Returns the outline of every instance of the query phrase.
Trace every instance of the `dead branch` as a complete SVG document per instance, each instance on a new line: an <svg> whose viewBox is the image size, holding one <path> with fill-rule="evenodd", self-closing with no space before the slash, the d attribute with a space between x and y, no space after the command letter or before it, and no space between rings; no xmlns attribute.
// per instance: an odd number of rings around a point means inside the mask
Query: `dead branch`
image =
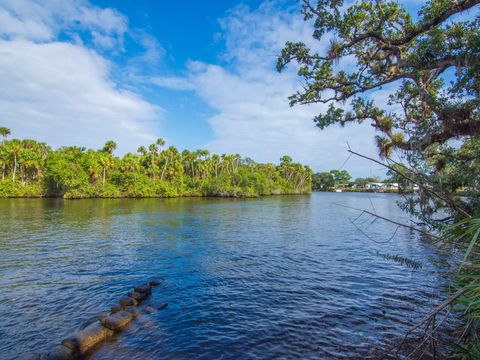
<svg viewBox="0 0 480 360"><path fill-rule="evenodd" d="M400 172L391 166L375 159L358 153L348 148L348 152L358 156L374 162L392 171L411 182L417 185L432 195L441 200L457 211L464 216L469 218L472 216L460 206L452 199L446 195L437 192L427 187L406 175Z"/></svg>
<svg viewBox="0 0 480 360"><path fill-rule="evenodd" d="M441 239L438 236L424 230L416 228L412 226L408 225L395 221L374 213L367 210L357 208L338 203L333 203L336 205L362 212L383 220L394 224L401 227L407 228L420 233L424 235L432 237L437 239Z"/></svg>

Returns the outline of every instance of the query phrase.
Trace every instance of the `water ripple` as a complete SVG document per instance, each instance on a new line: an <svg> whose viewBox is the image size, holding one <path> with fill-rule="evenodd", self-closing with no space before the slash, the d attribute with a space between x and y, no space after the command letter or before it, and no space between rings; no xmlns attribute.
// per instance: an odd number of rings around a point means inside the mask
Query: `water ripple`
<svg viewBox="0 0 480 360"><path fill-rule="evenodd" d="M347 220L354 215L332 204L339 201L358 208L370 207L370 200L363 194L344 193L240 200L224 199L189 199L95 200L75 201L20 199L0 200L0 359L13 359L30 350L46 351L63 337L93 321L131 287L147 278L160 277L166 279L147 302L153 306L168 302L169 307L150 315L142 315L125 332L114 337L91 355L91 359L236 359L240 358L331 359L369 358L428 312L438 297L438 288L443 281L440 270L430 264L429 259L440 259L436 250L406 229L399 230L394 240L386 244L377 244L365 238ZM402 221L408 221L397 207L395 195L369 195L377 210L386 216ZM376 256L376 251L410 257L425 263L423 269L414 271ZM369 233L375 238L389 237L394 230L390 224L377 221L368 227Z"/></svg>

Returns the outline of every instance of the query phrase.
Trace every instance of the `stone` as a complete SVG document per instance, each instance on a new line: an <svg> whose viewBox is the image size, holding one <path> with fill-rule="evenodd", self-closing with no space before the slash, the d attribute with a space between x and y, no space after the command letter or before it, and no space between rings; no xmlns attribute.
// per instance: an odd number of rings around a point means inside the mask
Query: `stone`
<svg viewBox="0 0 480 360"><path fill-rule="evenodd" d="M161 284L162 283L158 280L150 280L148 284L150 286L157 286Z"/></svg>
<svg viewBox="0 0 480 360"><path fill-rule="evenodd" d="M138 304L137 300L136 300L133 298L128 296L124 296L119 300L119 305L120 303L121 307L130 306L137 306Z"/></svg>
<svg viewBox="0 0 480 360"><path fill-rule="evenodd" d="M151 293L151 286L148 285L150 284L144 284L139 286L138 286L134 288L135 293L136 292L145 294L150 295Z"/></svg>
<svg viewBox="0 0 480 360"><path fill-rule="evenodd" d="M127 311L121 311L119 312L108 316L101 319L101 324L105 327L114 331L118 331L122 329L128 325L133 319L133 314Z"/></svg>
<svg viewBox="0 0 480 360"><path fill-rule="evenodd" d="M138 317L140 314L141 313L138 307L130 306L126 306L124 310L132 314L134 318Z"/></svg>
<svg viewBox="0 0 480 360"><path fill-rule="evenodd" d="M168 303L164 303L158 306L158 310L161 310L167 307L168 305Z"/></svg>
<svg viewBox="0 0 480 360"><path fill-rule="evenodd" d="M86 327L86 328L79 332L70 336L62 341L61 344L71 350L75 353L83 354L95 345L100 342L113 335L113 331L110 329L103 326L100 322L101 320Z"/></svg>
<svg viewBox="0 0 480 360"><path fill-rule="evenodd" d="M148 314L152 314L156 312L156 309L150 306L147 306L143 308L143 311Z"/></svg>
<svg viewBox="0 0 480 360"><path fill-rule="evenodd" d="M121 307L120 306L115 304L116 305L112 305L111 308L110 314L113 314L118 312L121 311Z"/></svg>
<svg viewBox="0 0 480 360"><path fill-rule="evenodd" d="M46 357L47 360L68 360L73 358L73 351L69 348L66 347L62 345L59 345L55 347L49 352L48 353Z"/></svg>
<svg viewBox="0 0 480 360"><path fill-rule="evenodd" d="M147 296L145 293L142 293L134 291L128 293L128 296L134 299L139 303L148 297Z"/></svg>

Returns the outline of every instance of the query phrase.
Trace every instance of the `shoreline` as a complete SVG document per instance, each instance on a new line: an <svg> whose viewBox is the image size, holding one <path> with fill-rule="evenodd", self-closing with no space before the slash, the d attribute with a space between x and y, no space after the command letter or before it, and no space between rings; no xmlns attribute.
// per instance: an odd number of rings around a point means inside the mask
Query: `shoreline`
<svg viewBox="0 0 480 360"><path fill-rule="evenodd" d="M239 196L235 196L205 195L197 195L191 194L175 196L140 196L136 197L128 196L121 196L103 197L99 196L93 197L78 197L70 198L72 197L54 196L8 196L0 197L0 201L2 199L50 199L73 200L115 199L167 199L190 198L200 198L223 199L248 199L263 198L279 196L287 196L310 195L315 191L310 192L283 193L273 194L265 194L253 196L243 195Z"/></svg>

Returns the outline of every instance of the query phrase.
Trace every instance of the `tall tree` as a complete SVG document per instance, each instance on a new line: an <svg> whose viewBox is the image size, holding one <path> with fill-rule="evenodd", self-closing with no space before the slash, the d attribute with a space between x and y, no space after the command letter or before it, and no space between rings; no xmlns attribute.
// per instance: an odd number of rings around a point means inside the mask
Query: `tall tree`
<svg viewBox="0 0 480 360"><path fill-rule="evenodd" d="M115 149L117 148L117 144L114 141L110 140L106 142L102 150L102 151L106 152L110 154L112 154Z"/></svg>
<svg viewBox="0 0 480 360"><path fill-rule="evenodd" d="M7 153L5 149L5 142L6 138L11 134L11 130L5 127L0 127L0 135L3 137L2 142L2 154L0 154L0 160L2 164L2 182L5 178L5 169L7 165Z"/></svg>
<svg viewBox="0 0 480 360"><path fill-rule="evenodd" d="M374 1L361 0L344 9L343 0L319 0L315 3L304 0L302 10L306 20L314 19L314 30L313 37L321 43L331 41L329 49L323 53L310 49L304 42L287 42L278 60L277 69L282 72L292 60L299 65L298 74L303 80L304 88L290 97L290 104L329 103L329 109L315 117L316 126L323 128L335 124L368 121L382 134L376 137L381 156L388 156L394 148L422 151L435 144L443 144L452 138L480 135L480 17L452 22L448 21L453 17L475 7L480 0L466 0L450 1L430 0L422 8L417 18L412 17L398 2L382 0ZM368 92L380 88L391 92L389 104L394 106L387 110L368 96ZM348 59L355 59L356 65L351 71L337 65ZM351 106L350 111L343 105L347 101Z"/></svg>
<svg viewBox="0 0 480 360"><path fill-rule="evenodd" d="M2 142L2 146L4 146L4 143L6 139L11 133L10 129L5 127L0 127L0 134L3 138Z"/></svg>
<svg viewBox="0 0 480 360"><path fill-rule="evenodd" d="M13 162L12 181L15 182L16 175L18 164L18 162L19 156L22 150L22 144L20 140L14 139L13 140L9 142L8 149L9 153L10 153L13 160Z"/></svg>

